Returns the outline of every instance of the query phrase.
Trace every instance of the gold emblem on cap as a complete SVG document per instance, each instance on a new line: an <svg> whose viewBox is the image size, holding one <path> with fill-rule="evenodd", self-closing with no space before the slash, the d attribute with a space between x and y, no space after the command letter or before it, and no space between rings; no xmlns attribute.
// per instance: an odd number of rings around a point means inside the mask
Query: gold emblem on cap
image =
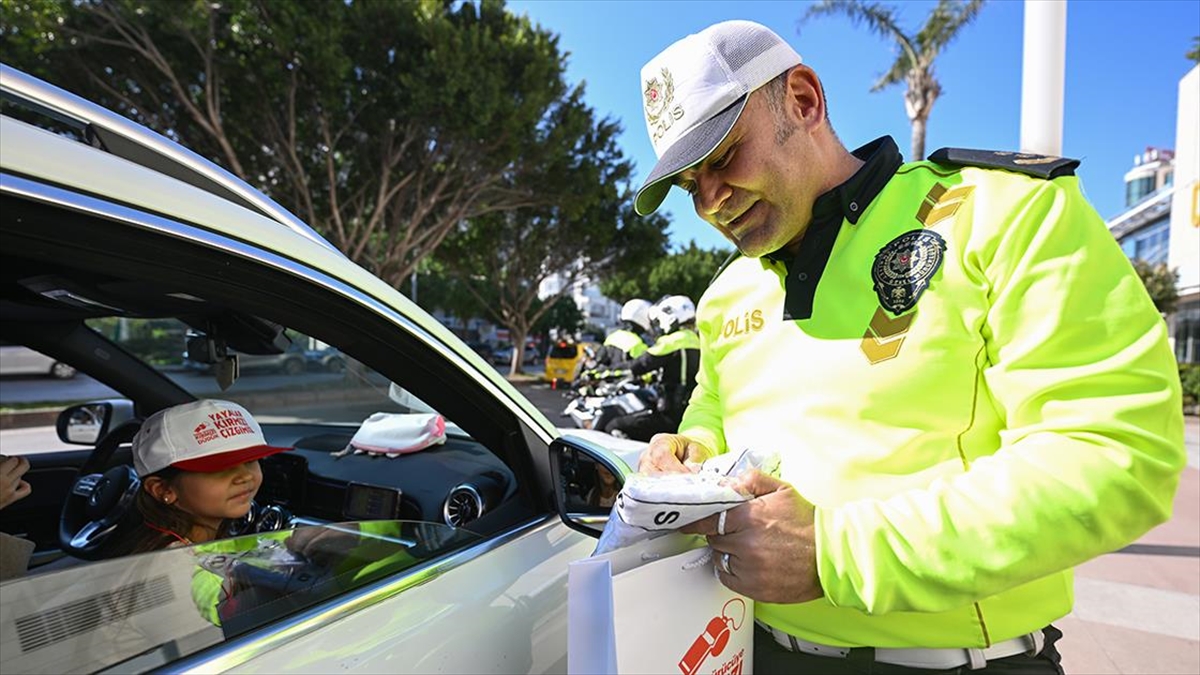
<svg viewBox="0 0 1200 675"><path fill-rule="evenodd" d="M661 78L655 77L646 81L644 91L644 107L647 120L651 130L652 140L656 142L663 137L675 121L683 117L684 111L681 105L676 104L672 106L674 98L674 86L673 77L668 68L664 67L660 72Z"/></svg>

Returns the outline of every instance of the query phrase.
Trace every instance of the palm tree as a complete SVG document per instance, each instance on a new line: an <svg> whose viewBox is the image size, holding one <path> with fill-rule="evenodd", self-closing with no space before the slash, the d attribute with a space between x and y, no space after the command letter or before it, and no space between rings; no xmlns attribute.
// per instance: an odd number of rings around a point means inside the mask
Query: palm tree
<svg viewBox="0 0 1200 675"><path fill-rule="evenodd" d="M918 33L910 36L899 27L896 8L877 3L858 0L824 0L808 9L801 21L803 23L813 17L837 14L844 15L857 25L863 25L882 37L894 40L899 50L899 54L889 70L873 86L871 91L875 92L902 81L906 82L905 105L912 129L912 160L924 159L926 126L932 107L942 90L934 74L933 64L939 54L957 35L961 29L973 21L981 10L984 0L940 0Z"/></svg>

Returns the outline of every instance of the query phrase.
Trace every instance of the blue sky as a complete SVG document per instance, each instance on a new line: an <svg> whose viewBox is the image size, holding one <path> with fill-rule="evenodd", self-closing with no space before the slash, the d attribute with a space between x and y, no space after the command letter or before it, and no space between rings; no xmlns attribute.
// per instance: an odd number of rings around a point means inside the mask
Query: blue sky
<svg viewBox="0 0 1200 675"><path fill-rule="evenodd" d="M669 0L510 0L509 8L560 35L560 48L569 53L568 80L585 83L587 100L600 113L620 120L624 128L621 143L625 154L635 162L635 184L639 186L655 159L641 114L638 74L642 65L671 42L721 20L747 19L766 24L790 42L824 82L833 126L850 149L890 133L907 156L911 134L902 99L902 84L873 95L868 89L894 59L893 45L840 17L828 17L797 27L809 2ZM1063 154L1084 161L1077 173L1089 198L1103 217L1109 218L1123 209L1123 176L1132 166L1133 157L1149 146L1174 148L1178 82L1193 65L1184 57L1200 29L1200 3L1195 0L1072 0L1068 1ZM931 114L926 141L926 152L945 146L1014 150L1019 146L1024 1L991 0L977 19L941 55L935 66L943 91ZM694 240L702 247L729 246L718 234L695 216L687 196L675 188L662 207L672 215L671 240L677 247ZM894 0L907 31L919 28L934 2L923 0Z"/></svg>

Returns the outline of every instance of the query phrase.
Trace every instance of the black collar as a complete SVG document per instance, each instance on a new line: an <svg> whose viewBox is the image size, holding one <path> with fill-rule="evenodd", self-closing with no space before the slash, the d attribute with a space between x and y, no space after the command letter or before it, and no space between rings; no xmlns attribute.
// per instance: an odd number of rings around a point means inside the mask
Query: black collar
<svg viewBox="0 0 1200 675"><path fill-rule="evenodd" d="M813 208L813 216L796 255L789 262L787 253L782 250L766 255L773 261L786 263L787 269L784 320L810 319L817 286L828 260L843 219L855 225L870 203L881 191L902 164L902 159L895 141L889 136L883 136L853 151L855 157L866 162L846 181L818 197Z"/></svg>

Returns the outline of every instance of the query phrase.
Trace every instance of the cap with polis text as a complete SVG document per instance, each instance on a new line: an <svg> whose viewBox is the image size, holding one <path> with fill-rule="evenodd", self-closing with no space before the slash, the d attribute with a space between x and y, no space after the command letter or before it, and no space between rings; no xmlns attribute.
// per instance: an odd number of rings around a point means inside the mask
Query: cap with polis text
<svg viewBox="0 0 1200 675"><path fill-rule="evenodd" d="M674 43L647 63L641 71L642 98L647 127L658 161L635 197L635 210L640 215L648 215L657 209L665 197L676 174L701 161L721 143L741 114L749 94L790 68L802 62L800 55L773 31L756 22L736 20L718 23Z"/></svg>
<svg viewBox="0 0 1200 675"><path fill-rule="evenodd" d="M132 442L132 452L136 471L140 477L145 477L170 466L187 471L200 472L216 472L247 462L256 460L289 449L267 445L260 426L245 408L235 403L219 400L206 399L171 407L154 414L144 422Z"/></svg>

